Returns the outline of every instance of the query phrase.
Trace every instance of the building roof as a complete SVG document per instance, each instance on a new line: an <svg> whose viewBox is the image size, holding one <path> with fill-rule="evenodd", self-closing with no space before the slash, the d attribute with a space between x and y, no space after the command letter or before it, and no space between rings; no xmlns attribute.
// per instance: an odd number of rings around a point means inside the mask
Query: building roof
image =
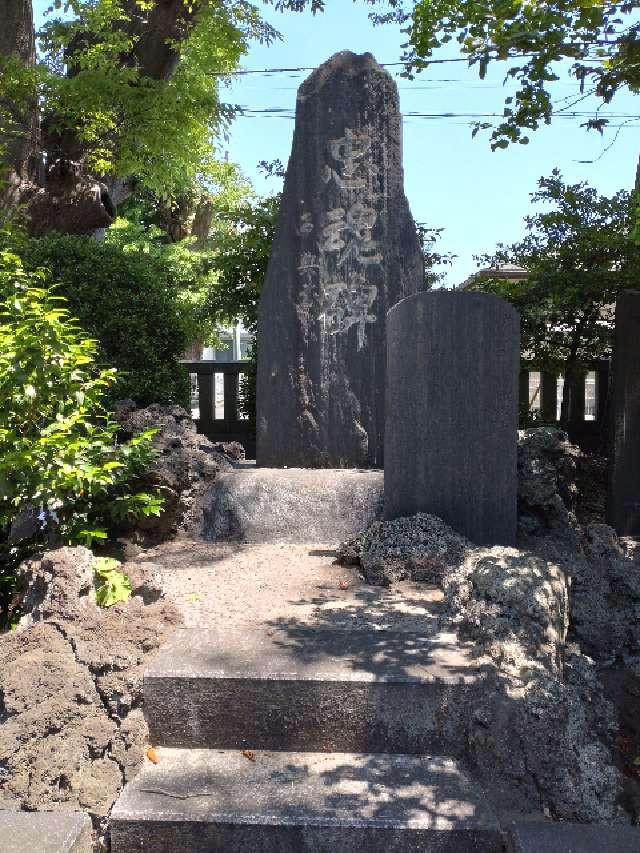
<svg viewBox="0 0 640 853"><path fill-rule="evenodd" d="M512 264L503 264L495 267L490 267L482 269L472 275L461 284L459 289L464 290L479 279L499 279L517 281L523 280L527 278L529 274L525 268Z"/></svg>

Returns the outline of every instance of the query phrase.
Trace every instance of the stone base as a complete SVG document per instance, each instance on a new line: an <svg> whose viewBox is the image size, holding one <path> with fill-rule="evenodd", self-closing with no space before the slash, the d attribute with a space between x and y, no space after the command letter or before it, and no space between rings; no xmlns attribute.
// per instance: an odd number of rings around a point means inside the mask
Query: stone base
<svg viewBox="0 0 640 853"><path fill-rule="evenodd" d="M299 625L255 628L249 633L239 630L178 632L155 661L144 680L145 712L152 742L172 747L248 748L400 753L444 753L456 756L463 740L453 721L460 716L446 713L470 700L470 693L482 687L482 668L453 634L380 631L319 630Z"/></svg>
<svg viewBox="0 0 640 853"><path fill-rule="evenodd" d="M395 755L179 750L160 748L157 766L149 765L129 784L112 812L112 853L174 853L179 850L195 853L407 853L503 853L497 821L485 805L482 792L473 786L457 763L449 759Z"/></svg>
<svg viewBox="0 0 640 853"><path fill-rule="evenodd" d="M528 822L515 824L510 832L510 844L507 853L640 853L640 828L638 827Z"/></svg>
<svg viewBox="0 0 640 853"><path fill-rule="evenodd" d="M383 474L378 471L246 468L232 472L219 474L211 491L209 512L205 513L204 536L210 540L234 540L250 543L311 543L336 544L362 531L382 514Z"/></svg>
<svg viewBox="0 0 640 853"><path fill-rule="evenodd" d="M0 811L0 850L4 853L92 853L91 821L87 815L79 812L22 812Z"/></svg>

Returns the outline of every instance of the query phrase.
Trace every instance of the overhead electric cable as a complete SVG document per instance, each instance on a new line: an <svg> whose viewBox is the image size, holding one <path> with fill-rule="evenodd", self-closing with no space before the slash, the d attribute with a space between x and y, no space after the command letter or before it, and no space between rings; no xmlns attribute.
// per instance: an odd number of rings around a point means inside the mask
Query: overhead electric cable
<svg viewBox="0 0 640 853"><path fill-rule="evenodd" d="M306 72L315 71L318 66L300 66L298 67L291 67L256 69L240 69L235 71L217 72L212 72L213 76L220 76L227 77L257 74L272 74ZM432 65L464 62L468 64L476 62L480 60L467 57L453 57L449 58L419 60L414 67L422 69ZM413 66L410 62L397 61L377 63L383 67L395 67L402 66L406 68ZM505 58L507 60L516 60L530 58L538 55L537 54L515 54ZM608 61L608 57L583 57L583 61L604 62ZM575 59L575 57L566 56L561 59ZM499 61L492 57L492 61Z"/></svg>

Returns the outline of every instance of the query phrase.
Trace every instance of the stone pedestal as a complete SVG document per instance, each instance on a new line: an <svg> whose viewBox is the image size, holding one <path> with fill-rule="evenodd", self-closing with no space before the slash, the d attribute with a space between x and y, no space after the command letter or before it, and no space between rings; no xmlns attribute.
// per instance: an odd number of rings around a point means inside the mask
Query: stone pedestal
<svg viewBox="0 0 640 853"><path fill-rule="evenodd" d="M514 544L516 535L517 513L517 431L518 425L519 315L513 307L494 295L437 290L409 297L390 310L387 321L388 353L385 456L385 518L390 519L422 512L435 514L477 544Z"/></svg>
<svg viewBox="0 0 640 853"><path fill-rule="evenodd" d="M620 536L640 537L640 291L626 291L619 295L616 306L616 321L611 402L612 442L610 457L608 507L608 521Z"/></svg>
<svg viewBox="0 0 640 853"><path fill-rule="evenodd" d="M336 55L305 80L298 93L294 139L285 181L280 217L259 307L257 401L257 462L263 467L381 467L383 463L386 313L393 304L423 287L423 266L421 248L403 188L401 121L397 88L391 76L370 56L344 52Z"/></svg>

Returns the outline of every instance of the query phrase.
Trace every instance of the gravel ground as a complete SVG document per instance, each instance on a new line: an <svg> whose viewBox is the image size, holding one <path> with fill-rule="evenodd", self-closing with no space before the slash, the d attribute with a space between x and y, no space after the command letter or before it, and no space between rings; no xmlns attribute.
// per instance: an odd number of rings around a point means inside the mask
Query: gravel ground
<svg viewBox="0 0 640 853"><path fill-rule="evenodd" d="M442 593L436 588L409 582L395 584L392 590L365 584L356 569L335 564L336 551L332 546L302 545L205 543L201 541L182 539L167 543L145 552L135 560L141 565L154 566L166 596L175 602L183 617L185 626L206 628L210 626L265 623L283 619L291 619L315 626L370 630L381 629L423 631L430 620L435 624ZM340 581L346 581L348 589L340 589Z"/></svg>

